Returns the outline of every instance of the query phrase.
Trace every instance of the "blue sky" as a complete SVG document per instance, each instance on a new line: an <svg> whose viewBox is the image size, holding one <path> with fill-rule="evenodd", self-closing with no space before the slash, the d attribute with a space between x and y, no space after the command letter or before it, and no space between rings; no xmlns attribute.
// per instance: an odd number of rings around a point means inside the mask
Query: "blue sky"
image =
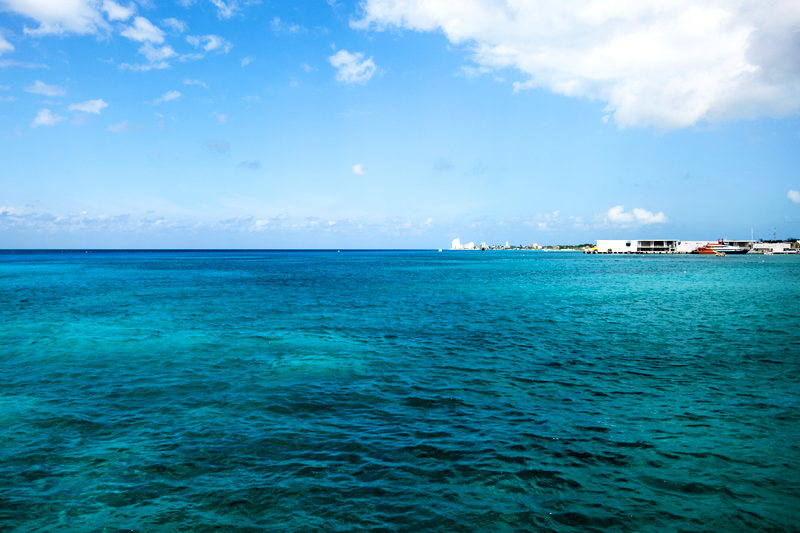
<svg viewBox="0 0 800 533"><path fill-rule="evenodd" d="M457 236L464 242L575 243L605 238L749 238L752 227L756 238L800 237L800 16L800 4L794 1L761 2L679 1L647 3L605 0L567 2L402 0L266 2L235 0L182 0L113 2L109 0L0 0L0 248L76 247L445 248Z"/></svg>

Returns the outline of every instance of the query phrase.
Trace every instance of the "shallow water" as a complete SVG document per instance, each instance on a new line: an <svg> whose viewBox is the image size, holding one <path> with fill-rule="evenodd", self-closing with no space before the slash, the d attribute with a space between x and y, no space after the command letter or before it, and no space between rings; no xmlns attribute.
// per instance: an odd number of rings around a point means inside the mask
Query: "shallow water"
<svg viewBox="0 0 800 533"><path fill-rule="evenodd" d="M800 499L800 257L592 256L571 253L459 252L96 252L88 253L0 253L0 531L166 531L799 531Z"/></svg>

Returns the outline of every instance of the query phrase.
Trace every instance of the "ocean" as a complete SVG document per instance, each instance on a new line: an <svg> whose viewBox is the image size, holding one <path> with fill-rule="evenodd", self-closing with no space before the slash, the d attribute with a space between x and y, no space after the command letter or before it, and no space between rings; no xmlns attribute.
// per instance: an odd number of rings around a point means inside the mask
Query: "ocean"
<svg viewBox="0 0 800 533"><path fill-rule="evenodd" d="M487 532L682 531L800 531L800 256L602 256L573 253L388 251L96 251L0 252L0 531L26 532L483 531Z"/></svg>

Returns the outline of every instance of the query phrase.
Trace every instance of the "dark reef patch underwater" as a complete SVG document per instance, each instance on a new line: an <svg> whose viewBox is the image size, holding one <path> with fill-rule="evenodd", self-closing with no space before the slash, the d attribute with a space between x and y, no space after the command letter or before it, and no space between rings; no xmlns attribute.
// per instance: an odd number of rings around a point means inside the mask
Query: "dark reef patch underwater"
<svg viewBox="0 0 800 533"><path fill-rule="evenodd" d="M800 531L800 257L592 256L571 253L463 252L96 252L0 252L0 530L17 532L214 531L558 531Z"/></svg>

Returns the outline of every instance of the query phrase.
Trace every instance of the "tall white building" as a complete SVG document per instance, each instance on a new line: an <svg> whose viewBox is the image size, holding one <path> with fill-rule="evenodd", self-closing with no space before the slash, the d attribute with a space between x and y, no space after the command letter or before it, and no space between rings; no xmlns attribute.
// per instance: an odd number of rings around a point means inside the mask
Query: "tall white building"
<svg viewBox="0 0 800 533"><path fill-rule="evenodd" d="M461 244L460 239L461 238L457 238L452 240L451 250L471 250L475 249L475 245L473 241L465 244Z"/></svg>

